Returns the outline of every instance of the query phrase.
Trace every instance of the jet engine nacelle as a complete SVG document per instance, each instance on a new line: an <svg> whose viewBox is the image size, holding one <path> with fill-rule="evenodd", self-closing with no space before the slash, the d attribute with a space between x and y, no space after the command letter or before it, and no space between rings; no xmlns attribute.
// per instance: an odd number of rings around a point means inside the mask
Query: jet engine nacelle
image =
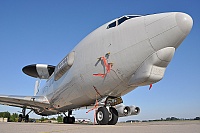
<svg viewBox="0 0 200 133"><path fill-rule="evenodd" d="M116 106L116 110L118 111L118 116L121 117L133 115L138 115L140 112L140 108L135 106L126 106L122 104Z"/></svg>

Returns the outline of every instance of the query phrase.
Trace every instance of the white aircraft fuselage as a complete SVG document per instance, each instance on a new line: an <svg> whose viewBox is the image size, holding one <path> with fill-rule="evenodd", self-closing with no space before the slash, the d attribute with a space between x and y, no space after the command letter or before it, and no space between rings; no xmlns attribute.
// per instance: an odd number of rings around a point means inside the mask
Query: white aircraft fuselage
<svg viewBox="0 0 200 133"><path fill-rule="evenodd" d="M75 54L74 58L74 62L70 69L57 81L54 80L54 73L47 82L44 88L41 89L37 95L45 95L51 104L53 110L64 111L96 103L95 102L96 96L96 92L92 86L95 86L103 97L109 96L120 97L133 90L139 86L152 84L157 82L162 79L166 68L173 56L175 51L188 34L192 26L192 20L189 15L182 13L176 13L166 13L143 16L139 16L129 19L114 27L108 28L109 24L118 20L118 19L113 20L96 29L86 37L72 50ZM105 69L101 61L98 60L99 57L106 56L107 53L110 53L107 61L113 63L112 70L103 78L99 76L94 76L93 73L105 73ZM99 94L97 99L100 98Z"/></svg>
<svg viewBox="0 0 200 133"><path fill-rule="evenodd" d="M36 96L45 96L47 101L48 105L38 110L34 109L37 114L44 115L51 115L87 106L94 105L95 101L108 97L120 97L130 92L139 86L150 85L159 81L164 77L165 70L172 58L176 50L189 33L193 24L192 18L188 14L177 12L171 12L169 13L164 13L142 16L127 15L109 22L96 29L82 40L55 68L54 72L48 79L45 86L38 91Z"/></svg>

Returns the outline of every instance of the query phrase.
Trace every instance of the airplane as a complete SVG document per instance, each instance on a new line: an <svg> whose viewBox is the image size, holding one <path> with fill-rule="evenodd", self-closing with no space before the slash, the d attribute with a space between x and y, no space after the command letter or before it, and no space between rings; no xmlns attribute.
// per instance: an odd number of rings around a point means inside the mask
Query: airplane
<svg viewBox="0 0 200 133"><path fill-rule="evenodd" d="M22 108L22 112L19 116L19 122L23 121L28 122L30 112L26 113L26 109L29 109L39 115L45 116L63 113L65 116L63 119L63 123L72 124L75 122L75 118L71 113L77 109L86 108L91 110L95 110L95 116L97 124L102 125L115 125L117 122L119 117L134 115L138 115L140 111L140 108L136 106L125 106L121 97L125 95L140 86L150 85L150 89L154 83L158 82L163 78L166 68L170 62L176 50L190 32L193 25L193 20L188 14L180 12L165 12L167 13L162 13L147 15L125 15L119 18L117 18L99 27L88 35L75 46L61 61L57 66L45 64L34 64L25 66L22 71L26 74L37 79L35 84L34 95L30 96L0 95L0 104ZM46 83L44 87L39 89L40 80L45 79Z"/></svg>

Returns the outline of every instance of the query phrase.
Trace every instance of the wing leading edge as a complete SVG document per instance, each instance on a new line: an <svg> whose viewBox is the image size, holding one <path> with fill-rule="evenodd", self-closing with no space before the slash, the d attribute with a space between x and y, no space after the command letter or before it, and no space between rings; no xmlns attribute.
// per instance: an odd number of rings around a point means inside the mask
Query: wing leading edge
<svg viewBox="0 0 200 133"><path fill-rule="evenodd" d="M22 107L26 107L28 109L41 109L48 108L50 106L49 102L46 97L42 96L22 96L6 95L0 95L0 104L5 105L19 107L24 108Z"/></svg>

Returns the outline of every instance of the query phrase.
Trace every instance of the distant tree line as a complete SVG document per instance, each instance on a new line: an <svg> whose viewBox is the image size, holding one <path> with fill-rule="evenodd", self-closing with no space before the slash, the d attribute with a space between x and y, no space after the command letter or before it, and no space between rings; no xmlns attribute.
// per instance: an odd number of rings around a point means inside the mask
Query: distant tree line
<svg viewBox="0 0 200 133"><path fill-rule="evenodd" d="M179 118L173 117L169 117L165 119L165 121L169 121L182 120L200 120L200 117L196 117L191 119ZM161 119L162 119L162 118L161 117Z"/></svg>
<svg viewBox="0 0 200 133"><path fill-rule="evenodd" d="M19 117L17 113L10 114L9 112L0 112L0 118L8 118L8 121L11 122L17 122L18 121L18 117Z"/></svg>
<svg viewBox="0 0 200 133"><path fill-rule="evenodd" d="M7 111L8 112L0 112L0 118L8 118L8 121L11 122L18 122L19 115L16 113L11 114ZM42 122L46 121L50 120L48 121L52 120L60 122L63 122L63 115L60 115L56 118L52 117L54 118L46 118L42 116L40 119L31 119L30 117L29 121L32 122Z"/></svg>
<svg viewBox="0 0 200 133"><path fill-rule="evenodd" d="M197 117L190 119L179 118L173 117L167 117L166 119L160 118L162 119L148 120L142 120L142 122L147 122L160 121L171 121L184 120L200 120L200 117ZM140 120L128 120L125 122L140 122Z"/></svg>

